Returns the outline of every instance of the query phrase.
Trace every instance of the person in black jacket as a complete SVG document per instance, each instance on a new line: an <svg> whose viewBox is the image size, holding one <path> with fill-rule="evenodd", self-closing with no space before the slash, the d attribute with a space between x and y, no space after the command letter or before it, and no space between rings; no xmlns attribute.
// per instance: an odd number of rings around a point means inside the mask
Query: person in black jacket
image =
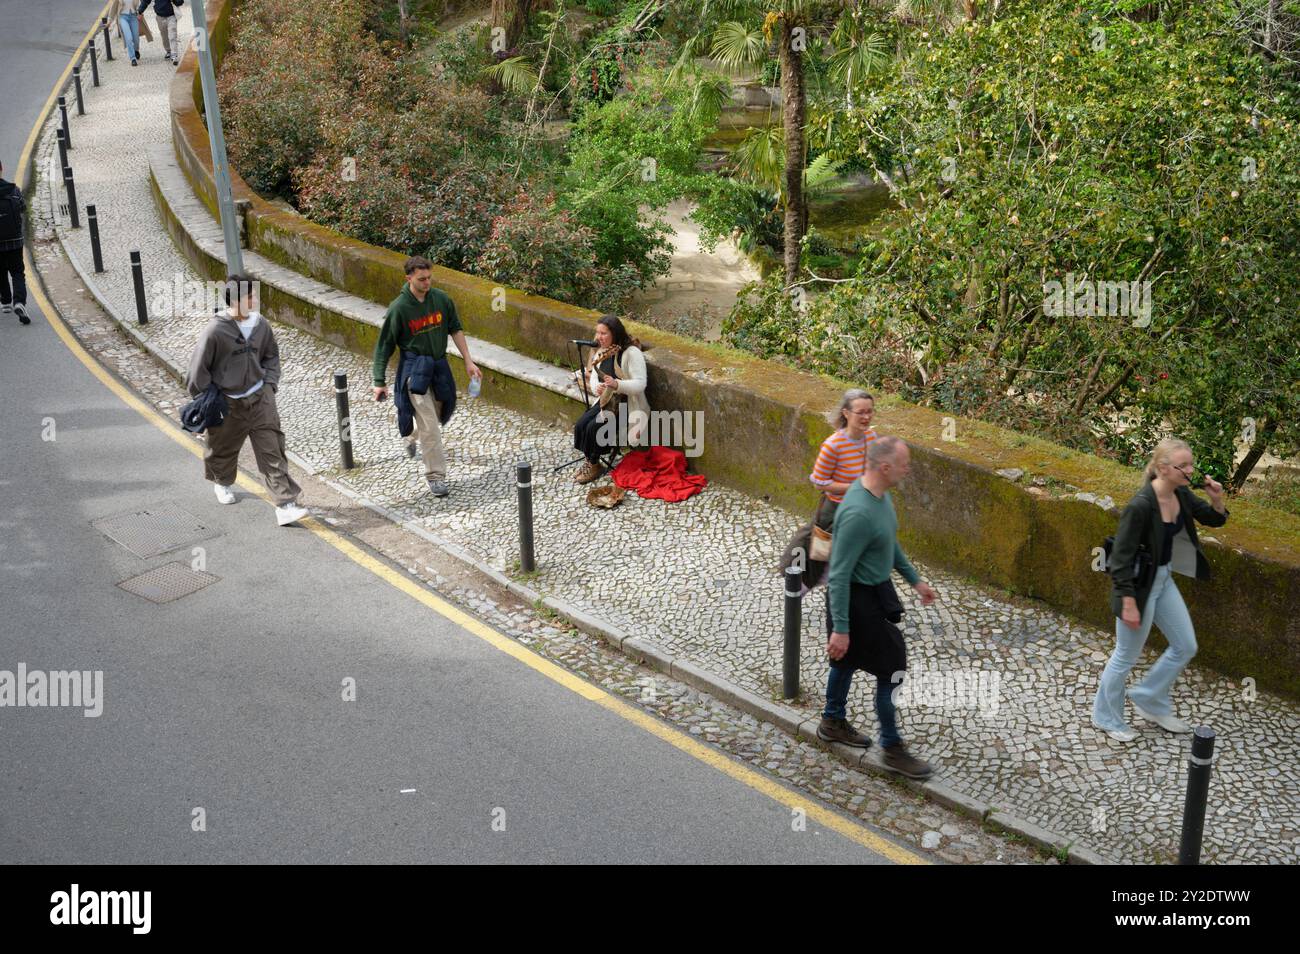
<svg viewBox="0 0 1300 954"><path fill-rule="evenodd" d="M16 185L3 179L3 165L0 163L0 309L5 315L11 311L17 315L21 325L31 324L26 311L27 298L23 254L25 201L21 191Z"/></svg>
<svg viewBox="0 0 1300 954"><path fill-rule="evenodd" d="M1211 527L1221 527L1228 519L1221 484L1206 476L1204 485L1210 504L1192 493L1193 454L1186 442L1170 438L1159 442L1146 469L1146 482L1124 509L1114 541L1109 568L1112 579L1112 609L1116 617L1116 648L1101 676L1092 712L1092 724L1120 742L1132 741L1139 734L1129 727L1124 718L1125 680L1141 653L1153 622L1168 641L1168 647L1140 683L1126 692L1138 715L1173 733L1192 732L1192 726L1173 715L1169 689L1198 649L1190 616L1172 577L1173 571L1207 580L1211 572L1196 533L1195 522Z"/></svg>
<svg viewBox="0 0 1300 954"><path fill-rule="evenodd" d="M153 4L164 51L164 57L170 60L173 66L177 66L181 50L177 38L177 21L178 11L174 8L184 6L184 0L143 0L138 11L142 17L148 7Z"/></svg>

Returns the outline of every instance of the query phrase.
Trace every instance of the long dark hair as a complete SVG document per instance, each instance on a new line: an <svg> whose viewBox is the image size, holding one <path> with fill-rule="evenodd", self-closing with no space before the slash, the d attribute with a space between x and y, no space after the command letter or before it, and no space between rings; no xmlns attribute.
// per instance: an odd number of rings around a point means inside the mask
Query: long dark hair
<svg viewBox="0 0 1300 954"><path fill-rule="evenodd" d="M621 352L630 347L636 347L642 351L647 350L637 338L630 335L619 317L612 314L604 314L597 320L597 324L606 327L611 333L614 344L618 346Z"/></svg>

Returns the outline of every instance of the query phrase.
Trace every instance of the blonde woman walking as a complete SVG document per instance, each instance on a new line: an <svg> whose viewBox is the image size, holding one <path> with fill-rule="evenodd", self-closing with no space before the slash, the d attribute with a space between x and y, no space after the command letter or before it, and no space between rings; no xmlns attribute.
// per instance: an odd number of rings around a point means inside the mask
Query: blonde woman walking
<svg viewBox="0 0 1300 954"><path fill-rule="evenodd" d="M1221 484L1206 476L1203 483L1209 504L1192 492L1193 452L1185 441L1169 438L1158 443L1146 469L1146 482L1122 512L1111 555L1112 609L1116 618L1116 648L1101 676L1093 707L1092 724L1117 741L1130 742L1139 735L1125 722L1124 707L1126 677L1139 658L1152 625L1158 626L1169 645L1141 682L1126 692L1138 715L1172 733L1189 733L1193 727L1173 714L1169 689L1198 650L1191 618L1171 574L1175 572L1201 579L1210 578L1210 568L1197 536L1195 523L1218 528L1228 520Z"/></svg>

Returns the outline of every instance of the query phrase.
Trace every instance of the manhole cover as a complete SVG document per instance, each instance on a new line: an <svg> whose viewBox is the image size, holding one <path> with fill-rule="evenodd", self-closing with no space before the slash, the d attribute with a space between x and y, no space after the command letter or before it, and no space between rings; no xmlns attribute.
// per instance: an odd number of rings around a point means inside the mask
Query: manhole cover
<svg viewBox="0 0 1300 954"><path fill-rule="evenodd" d="M195 571L185 564L177 562L163 565L119 583L120 588L158 604L170 602L195 592L219 580L218 576L205 572Z"/></svg>
<svg viewBox="0 0 1300 954"><path fill-rule="evenodd" d="M92 526L139 557L147 558L159 555L190 543L219 535L217 531L205 525L191 514L174 504L166 503L155 507L118 514L92 521Z"/></svg>

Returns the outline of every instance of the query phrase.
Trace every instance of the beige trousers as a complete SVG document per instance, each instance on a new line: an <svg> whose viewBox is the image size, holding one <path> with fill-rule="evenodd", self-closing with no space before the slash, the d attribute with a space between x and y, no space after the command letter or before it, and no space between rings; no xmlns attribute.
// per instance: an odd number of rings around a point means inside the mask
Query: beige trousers
<svg viewBox="0 0 1300 954"><path fill-rule="evenodd" d="M172 59L178 59L181 52L177 35L177 16L173 15L168 17L156 16L159 32L164 50Z"/></svg>
<svg viewBox="0 0 1300 954"><path fill-rule="evenodd" d="M426 479L445 480L447 473L446 455L439 420L441 405L433 396L432 389L424 394L411 393L408 386L407 393L415 413L415 428L409 440L412 444L417 441L422 455Z"/></svg>

